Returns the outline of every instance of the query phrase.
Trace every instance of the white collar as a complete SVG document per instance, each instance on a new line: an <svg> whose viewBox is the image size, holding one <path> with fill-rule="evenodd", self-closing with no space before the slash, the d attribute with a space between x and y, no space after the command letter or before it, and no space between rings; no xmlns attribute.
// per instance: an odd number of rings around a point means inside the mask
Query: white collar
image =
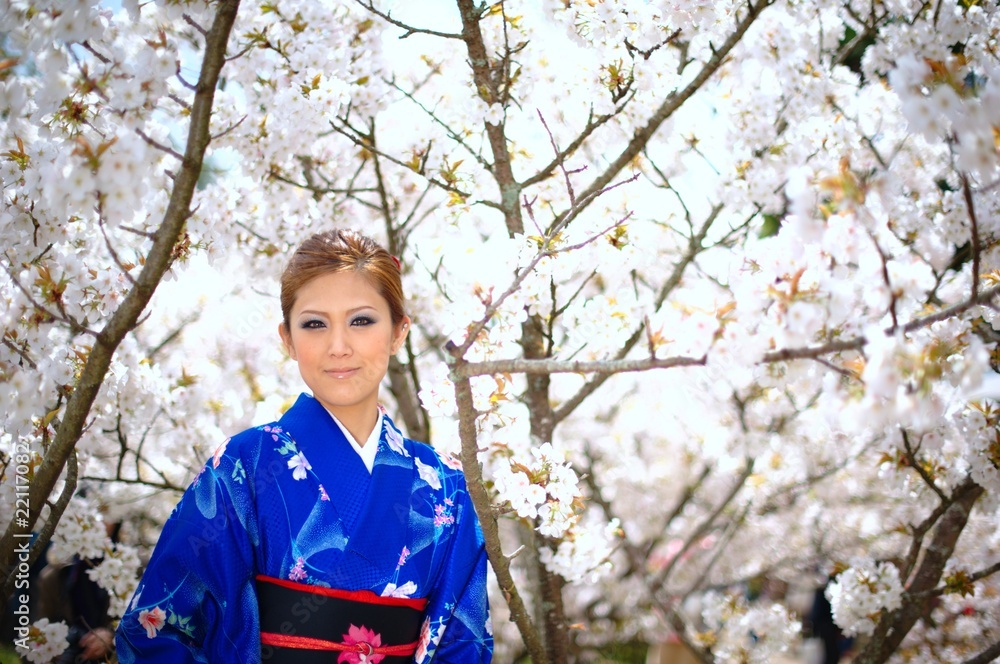
<svg viewBox="0 0 1000 664"><path fill-rule="evenodd" d="M376 456L381 435L383 415L379 409L378 413L378 417L374 426L366 442L363 446L358 444L354 437L333 413L327 409L327 411L340 429L351 446L361 459L370 474L372 473L374 462Z"/></svg>

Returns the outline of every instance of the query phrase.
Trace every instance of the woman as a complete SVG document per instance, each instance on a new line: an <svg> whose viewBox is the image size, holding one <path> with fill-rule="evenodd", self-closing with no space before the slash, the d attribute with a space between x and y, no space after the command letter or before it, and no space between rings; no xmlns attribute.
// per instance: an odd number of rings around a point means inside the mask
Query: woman
<svg viewBox="0 0 1000 664"><path fill-rule="evenodd" d="M117 632L119 662L274 662L279 664L444 662L465 664L491 661L492 641L486 594L486 560L481 532L458 463L442 460L429 446L405 439L378 404L378 389L391 357L404 343L411 320L404 314L398 261L372 240L349 230L315 234L296 251L282 276L280 337L313 395L303 394L279 421L242 432L224 442L190 486L167 523Z"/></svg>

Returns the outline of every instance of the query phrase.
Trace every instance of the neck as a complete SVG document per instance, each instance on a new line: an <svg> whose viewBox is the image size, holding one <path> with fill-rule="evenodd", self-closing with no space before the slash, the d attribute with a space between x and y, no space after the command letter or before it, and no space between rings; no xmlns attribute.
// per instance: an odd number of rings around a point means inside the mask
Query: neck
<svg viewBox="0 0 1000 664"><path fill-rule="evenodd" d="M359 445L363 447L366 443L378 419L378 409L365 405L364 407L328 409L347 430Z"/></svg>

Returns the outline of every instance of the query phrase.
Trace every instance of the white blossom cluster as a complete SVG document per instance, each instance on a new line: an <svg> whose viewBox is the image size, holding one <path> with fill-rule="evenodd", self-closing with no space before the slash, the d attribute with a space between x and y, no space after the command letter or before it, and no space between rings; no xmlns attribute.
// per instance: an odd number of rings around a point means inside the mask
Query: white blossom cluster
<svg viewBox="0 0 1000 664"><path fill-rule="evenodd" d="M54 560L68 562L76 555L84 559L100 558L112 547L104 521L91 501L84 498L78 498L70 502L60 521L60 527L53 535L51 548L49 554Z"/></svg>
<svg viewBox="0 0 1000 664"><path fill-rule="evenodd" d="M110 600L108 614L112 618L120 618L125 611L128 603L138 583L138 572L140 568L140 561L137 549L132 546L116 543L111 549L107 551L100 562L87 571L88 576L107 592Z"/></svg>
<svg viewBox="0 0 1000 664"><path fill-rule="evenodd" d="M697 635L698 640L710 640L713 655L717 661L738 661L760 663L772 662L781 655L787 654L799 635L802 626L782 605L760 603L750 604L742 596L712 592L705 595L701 601L702 608L701 617L706 629Z"/></svg>
<svg viewBox="0 0 1000 664"><path fill-rule="evenodd" d="M31 646L25 655L28 661L38 664L48 664L53 661L63 653L69 645L68 637L68 627L65 622L51 622L46 618L42 618L31 625L29 632L29 639Z"/></svg>
<svg viewBox="0 0 1000 664"><path fill-rule="evenodd" d="M575 504L580 498L577 475L570 465L560 459L550 443L545 443L532 449L527 457L513 456L505 467L501 462L494 474L494 484L500 501L506 503L522 518L539 520L538 531L546 537L561 538L577 519Z"/></svg>
<svg viewBox="0 0 1000 664"><path fill-rule="evenodd" d="M1000 164L997 148L990 137L995 128L1000 127L1000 86L996 79L997 69L979 70L965 66L953 56L941 61L920 60L910 54L899 59L889 77L890 82L900 98L902 111L912 131L930 142L952 136L955 144L956 164L961 170L990 177ZM981 15L977 8L970 13Z"/></svg>
<svg viewBox="0 0 1000 664"><path fill-rule="evenodd" d="M864 562L841 572L827 588L826 593L831 605L835 622L847 635L869 635L873 633L880 612L884 610L893 611L901 606L902 587L898 570L893 564L882 562L875 564Z"/></svg>
<svg viewBox="0 0 1000 664"><path fill-rule="evenodd" d="M609 522L595 521L578 525L571 531L570 535L559 541L554 550L548 546L541 548L538 557L549 571L560 576L571 583L585 580L593 582L608 574L612 568L610 559L614 546L620 535L619 523L614 519Z"/></svg>
<svg viewBox="0 0 1000 664"><path fill-rule="evenodd" d="M830 560L857 560L830 588L839 624L856 634L871 633L880 612L901 602L899 573L885 563L909 549L909 532L969 477L987 490L973 510L949 569L975 570L996 557L1000 484L996 398L968 398L990 367L1000 321L994 306L965 306L974 282L979 293L1000 283L1000 165L995 137L1000 126L995 40L1000 21L996 3L875 3L773 2L749 18L746 3L517 0L492 5L480 23L494 90L476 80L462 42L391 26L358 2L242 2L211 120L213 138L175 262L143 318L118 349L77 447L81 476L99 477L106 517L161 522L196 469L224 436L279 415L302 386L276 339L278 276L291 247L316 230L348 225L399 244L414 355L403 358L438 449L456 455L458 414L444 346L471 342L464 361L522 359L525 325L539 334L548 358L567 361L704 359L704 366L612 376L591 392L595 373L549 376L552 434L534 438L524 375L496 373L471 380L483 473L522 530L515 537L548 538L538 553L547 570L566 579L568 619L594 628L577 642L664 637L656 599L691 595L700 608L686 617L709 631L717 658L768 662L799 638L790 608L708 592L762 574L793 585ZM211 2L123 2L120 12L91 2L0 0L0 266L0 402L0 441L28 443L38 466L101 328L131 291L168 202L188 126ZM930 622L916 626L904 646L925 661L963 661L996 639L997 581L989 576L961 597L946 594ZM128 545L111 546L94 504L75 497L56 532L54 553L105 558L91 575L112 593L116 612L134 584L138 558ZM458 14L413 3L373 3L396 19L452 35L462 30ZM506 145L516 189L497 181L495 145ZM670 116L636 154L625 148L664 112ZM627 162L597 193L587 187L624 154ZM60 627L45 624L38 642L61 644ZM530 588L532 571L514 559L517 582ZM748 30L724 56L720 53L738 23ZM4 456L3 500L15 495ZM561 410L586 392L573 413Z"/></svg>

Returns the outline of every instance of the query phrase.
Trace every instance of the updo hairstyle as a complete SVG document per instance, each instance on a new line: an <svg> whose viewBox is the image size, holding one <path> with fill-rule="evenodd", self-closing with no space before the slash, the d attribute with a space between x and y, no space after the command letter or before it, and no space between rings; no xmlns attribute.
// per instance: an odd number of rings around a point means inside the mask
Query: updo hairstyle
<svg viewBox="0 0 1000 664"><path fill-rule="evenodd" d="M315 234L303 242L293 254L281 277L281 291L280 298L285 330L290 328L290 314L300 289L313 279L327 274L353 271L366 278L388 303L393 325L399 325L404 317L403 294L398 261L385 249L372 239L352 229L326 231Z"/></svg>

